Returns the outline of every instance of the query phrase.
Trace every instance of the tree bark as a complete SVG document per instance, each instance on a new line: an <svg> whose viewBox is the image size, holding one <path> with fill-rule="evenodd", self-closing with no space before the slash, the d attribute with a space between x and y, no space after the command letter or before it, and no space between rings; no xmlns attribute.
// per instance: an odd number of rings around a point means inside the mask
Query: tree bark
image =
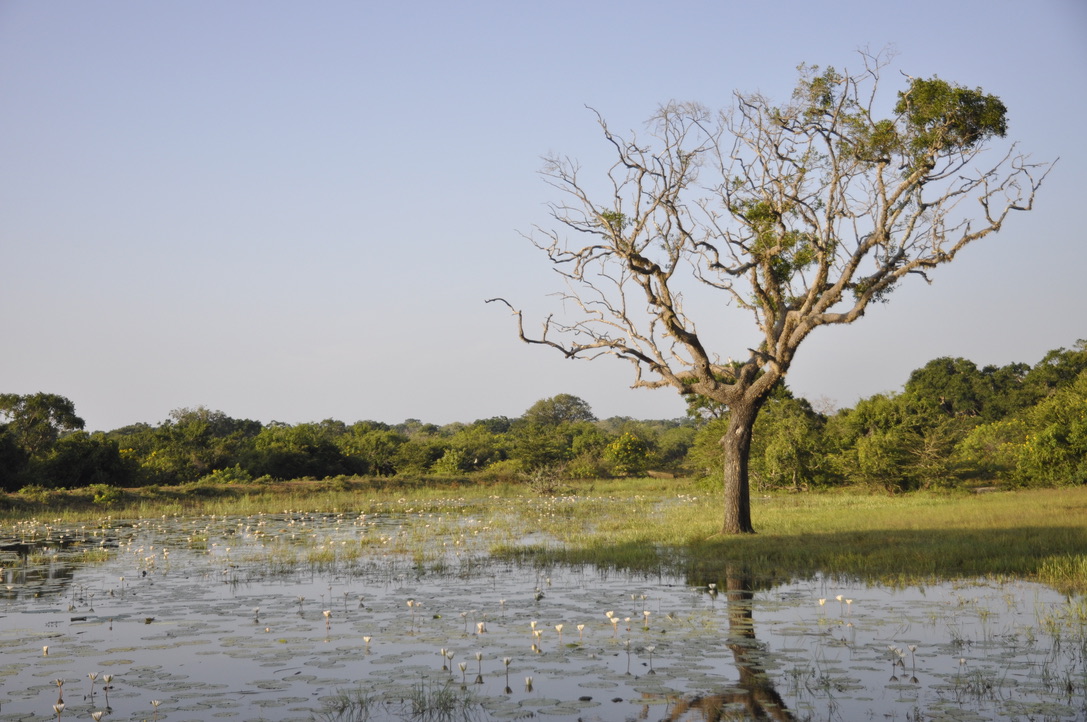
<svg viewBox="0 0 1087 722"><path fill-rule="evenodd" d="M722 533L729 535L754 533L751 517L748 465L753 429L762 401L745 401L730 406L728 430L720 442L725 452L724 475L724 516Z"/></svg>

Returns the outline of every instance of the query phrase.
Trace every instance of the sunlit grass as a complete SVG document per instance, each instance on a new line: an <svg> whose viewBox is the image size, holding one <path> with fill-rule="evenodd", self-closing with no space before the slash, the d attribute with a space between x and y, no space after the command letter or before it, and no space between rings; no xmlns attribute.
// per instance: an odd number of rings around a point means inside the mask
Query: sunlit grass
<svg viewBox="0 0 1087 722"><path fill-rule="evenodd" d="M650 513L639 499L617 499L597 510L603 512L593 526L547 526L563 544L505 548L502 553L541 560L594 563L601 566L645 571L676 570L695 582L706 583L722 579L733 569L744 569L770 580L822 575L858 578L893 585L975 577L1013 577L1041 581L1067 592L1087 590L1087 523L1087 489L1065 489L969 495L919 494L895 497L851 493L782 495L755 499L753 513L758 534L740 537L720 537L719 505L712 498L698 497L663 507L663 513Z"/></svg>
<svg viewBox="0 0 1087 722"><path fill-rule="evenodd" d="M694 583L718 582L738 568L768 581L821 575L859 578L892 586L971 577L1018 578L1043 582L1065 592L1087 592L1087 488L971 494L919 493L891 497L852 491L755 496L752 514L758 535L721 537L721 499L684 480L623 479L570 483L565 494L553 497L533 495L523 486L425 482L300 482L262 487L230 487L193 494L180 490L128 490L124 505L104 509L90 505L73 508L60 493L52 495L49 508L21 506L0 515L0 526L13 536L48 534L49 525L109 526L113 520L235 516L250 517L279 513L381 515L405 519L398 529L367 533L334 546L296 538L269 558L272 568L284 569L301 562L322 568L350 566L372 553L400 555L419 565L443 565L465 555L487 554L544 564L559 562L581 563L639 572L680 574ZM87 561L106 558L107 551L87 551ZM200 529L194 529L190 544L203 544Z"/></svg>

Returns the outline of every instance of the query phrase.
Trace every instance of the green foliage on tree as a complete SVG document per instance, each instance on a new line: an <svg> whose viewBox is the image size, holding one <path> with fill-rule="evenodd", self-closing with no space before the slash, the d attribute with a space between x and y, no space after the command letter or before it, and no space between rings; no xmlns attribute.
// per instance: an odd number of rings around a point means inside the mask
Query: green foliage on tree
<svg viewBox="0 0 1087 722"><path fill-rule="evenodd" d="M263 428L253 441L255 461L251 466L256 476L267 476L277 479L324 478L353 472L351 466L334 440L346 431L340 422L327 420L319 423L306 423L294 425L280 424L269 424ZM359 471L365 474L365 469L360 466Z"/></svg>
<svg viewBox="0 0 1087 722"><path fill-rule="evenodd" d="M397 473L397 462L400 456L400 447L409 440L406 436L389 428L385 425L372 422L359 422L349 428L347 433L337 441L343 454L364 464L370 474L378 476L391 476Z"/></svg>
<svg viewBox="0 0 1087 722"><path fill-rule="evenodd" d="M1058 389L1024 414L1026 436L1019 450L1016 474L1019 479L1037 485L1058 486L1087 484L1087 371L1083 371L1073 382Z"/></svg>
<svg viewBox="0 0 1087 722"><path fill-rule="evenodd" d="M786 489L799 490L830 483L823 468L825 455L823 429L825 419L814 411L806 400L794 398L785 388L776 398L768 402L755 426L753 434L749 471L754 487L760 491ZM725 462L725 452L720 443L721 436L728 429L729 421L726 413L706 423L698 432L690 451L690 460L699 472L709 477L719 476Z"/></svg>
<svg viewBox="0 0 1087 722"><path fill-rule="evenodd" d="M74 403L63 396L45 393L36 393L31 395L0 394L0 416L7 419L5 426L15 443L20 448L31 458L38 458L49 452L63 433L84 428L84 421L76 415Z"/></svg>
<svg viewBox="0 0 1087 722"><path fill-rule="evenodd" d="M597 420L591 410L590 405L581 398L568 394L560 394L553 397L539 400L526 410L521 417L526 423L545 426L557 426L581 422L591 422Z"/></svg>
<svg viewBox="0 0 1087 722"><path fill-rule="evenodd" d="M50 453L36 463L33 474L40 485L57 488L79 488L94 485L130 486L136 479L136 465L123 458L116 443L100 433L88 434L81 430L61 437L54 445Z"/></svg>
<svg viewBox="0 0 1087 722"><path fill-rule="evenodd" d="M615 474L619 476L632 476L645 474L650 458L650 454L648 446L642 439L630 432L626 432L606 446L605 457L611 464Z"/></svg>
<svg viewBox="0 0 1087 722"><path fill-rule="evenodd" d="M957 478L954 451L957 445L976 422L947 413L933 400L909 392L896 395L877 395L861 401L855 408L838 415L828 422L828 432L836 438L838 450L832 461L845 482L881 488L894 492L937 486L952 486Z"/></svg>

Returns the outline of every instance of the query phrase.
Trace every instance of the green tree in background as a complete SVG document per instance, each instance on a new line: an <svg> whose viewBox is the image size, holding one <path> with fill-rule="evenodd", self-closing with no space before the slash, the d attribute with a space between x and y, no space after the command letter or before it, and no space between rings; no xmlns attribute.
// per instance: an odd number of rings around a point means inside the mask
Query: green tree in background
<svg viewBox="0 0 1087 722"><path fill-rule="evenodd" d="M649 448L644 441L632 433L626 432L606 446L605 458L612 464L615 475L621 476L630 476L641 475L645 473L649 460Z"/></svg>
<svg viewBox="0 0 1087 722"><path fill-rule="evenodd" d="M60 438L48 454L36 466L34 483L48 487L59 487L78 488L98 484L113 486L130 486L136 479L135 464L124 461L117 444L102 433L88 434L82 431L77 431Z"/></svg>
<svg viewBox="0 0 1087 722"><path fill-rule="evenodd" d="M181 408L171 411L168 419L151 432L151 450L142 457L142 471L152 483L174 484L195 481L214 471L235 465L246 455L262 428L259 422L232 418L223 412L200 406L191 408ZM132 439L134 443L147 443L136 429ZM119 440L123 450L125 442Z"/></svg>
<svg viewBox="0 0 1087 722"><path fill-rule="evenodd" d="M585 421L591 422L596 420L588 403L581 398L568 394L560 394L553 397L542 399L534 403L521 417L526 423L550 426L555 426Z"/></svg>
<svg viewBox="0 0 1087 722"><path fill-rule="evenodd" d="M0 394L0 415L7 418L6 429L17 446L31 458L39 457L49 452L62 433L78 430L84 428L84 421L76 415L73 401L55 394L37 393L28 395Z"/></svg>
<svg viewBox="0 0 1087 722"><path fill-rule="evenodd" d="M322 478L349 473L353 471L336 442L337 437L343 435L345 428L341 422L328 420L318 423L306 423L294 425L275 423L266 425L254 439L253 447L256 457L253 470L258 476L266 475L277 479ZM360 474L366 472L365 466L359 465Z"/></svg>
<svg viewBox="0 0 1087 722"><path fill-rule="evenodd" d="M393 476L397 471L397 462L400 447L409 440L406 436L379 422L366 421L353 424L337 441L343 454L350 458L359 460L368 469L369 473L378 476Z"/></svg>
<svg viewBox="0 0 1087 722"><path fill-rule="evenodd" d="M1087 484L1087 371L1083 371L1071 383L1059 388L1038 404L1027 411L1024 416L1026 435L1018 456L1017 476L1027 483L1058 486Z"/></svg>

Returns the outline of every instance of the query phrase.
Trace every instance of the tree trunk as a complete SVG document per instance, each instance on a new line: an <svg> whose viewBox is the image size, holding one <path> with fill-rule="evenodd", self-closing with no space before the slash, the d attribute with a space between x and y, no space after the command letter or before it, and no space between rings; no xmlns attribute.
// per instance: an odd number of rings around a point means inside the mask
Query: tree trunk
<svg viewBox="0 0 1087 722"><path fill-rule="evenodd" d="M751 521L748 463L754 424L762 402L743 402L730 406L728 430L720 442L725 452L724 477L724 516L722 533L730 535L750 533L755 533Z"/></svg>

